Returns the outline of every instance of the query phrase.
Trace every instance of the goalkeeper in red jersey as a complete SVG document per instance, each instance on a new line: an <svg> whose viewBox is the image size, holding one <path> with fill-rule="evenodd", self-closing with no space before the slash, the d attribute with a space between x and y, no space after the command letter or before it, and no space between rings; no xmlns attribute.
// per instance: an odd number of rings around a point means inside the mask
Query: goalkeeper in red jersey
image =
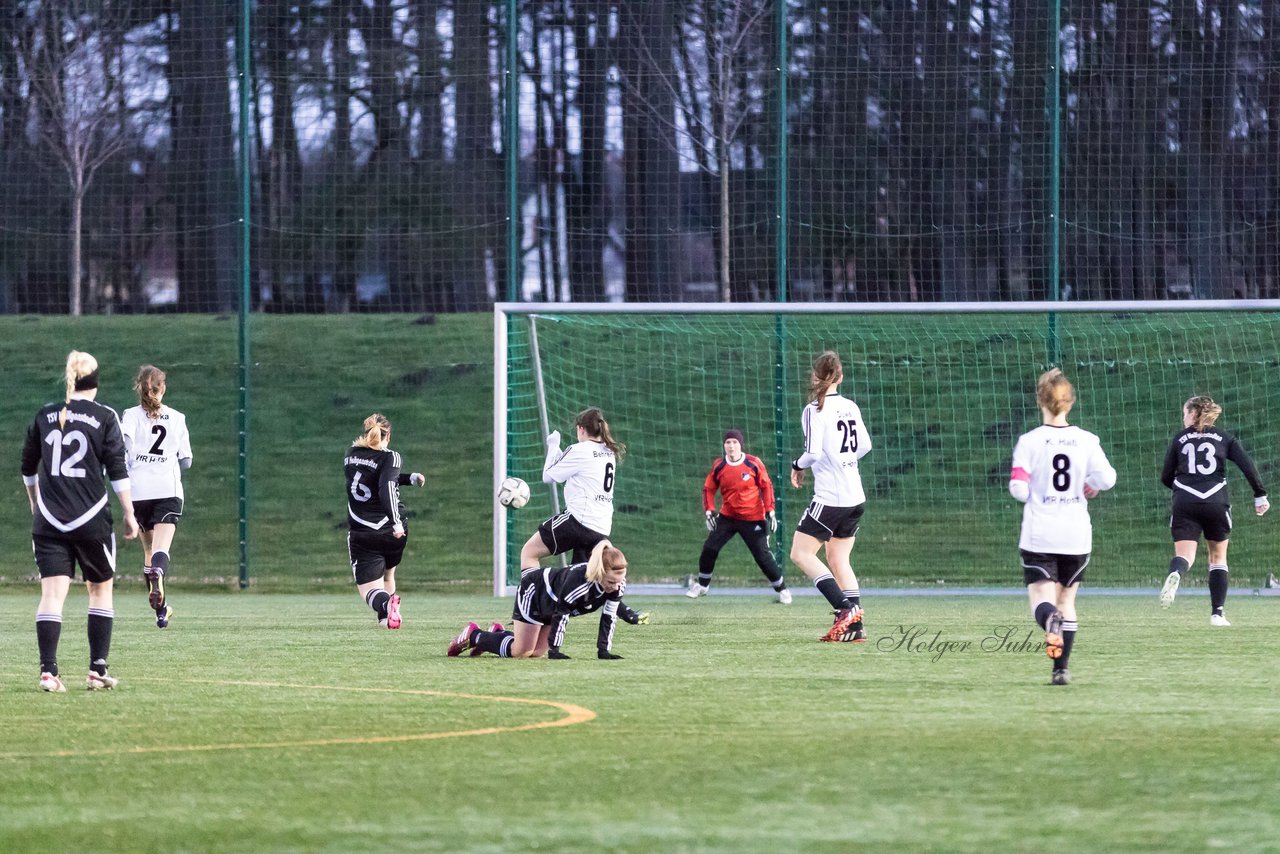
<svg viewBox="0 0 1280 854"><path fill-rule="evenodd" d="M769 549L769 536L777 527L773 484L763 463L758 457L744 453L744 438L741 431L731 428L723 435L724 456L715 463L704 481L703 500L708 535L700 555L698 577L690 583L686 596L695 599L707 594L719 552L735 534L741 535L757 564L776 592L779 603L790 604L793 596L786 586L782 573ZM722 501L719 513L715 511L715 493L721 492Z"/></svg>

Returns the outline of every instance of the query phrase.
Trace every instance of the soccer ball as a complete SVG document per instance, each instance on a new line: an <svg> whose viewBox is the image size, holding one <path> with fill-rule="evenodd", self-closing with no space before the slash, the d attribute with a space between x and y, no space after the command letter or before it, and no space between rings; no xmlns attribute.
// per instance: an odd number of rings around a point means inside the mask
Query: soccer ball
<svg viewBox="0 0 1280 854"><path fill-rule="evenodd" d="M523 507L528 501L530 497L530 490L528 485L524 480L514 477L509 477L503 480L498 491L498 500L504 506L516 509Z"/></svg>

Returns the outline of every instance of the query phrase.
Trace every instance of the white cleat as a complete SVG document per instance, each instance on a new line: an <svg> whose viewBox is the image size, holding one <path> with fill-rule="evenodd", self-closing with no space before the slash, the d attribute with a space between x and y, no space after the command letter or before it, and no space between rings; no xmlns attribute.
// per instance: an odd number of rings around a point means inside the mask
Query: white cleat
<svg viewBox="0 0 1280 854"><path fill-rule="evenodd" d="M1220 627L1228 627L1232 624L1221 614L1212 614L1209 621L1211 626Z"/></svg>
<svg viewBox="0 0 1280 854"><path fill-rule="evenodd" d="M777 601L779 604L788 605L792 604L792 594L790 590L786 588L777 591Z"/></svg>
<svg viewBox="0 0 1280 854"><path fill-rule="evenodd" d="M694 599L707 595L709 588L699 583L696 580L691 582L689 587L685 594L687 598Z"/></svg>
<svg viewBox="0 0 1280 854"><path fill-rule="evenodd" d="M110 690L115 688L118 684L119 679L105 674L99 674L91 670L86 677L86 686L87 690Z"/></svg>
<svg viewBox="0 0 1280 854"><path fill-rule="evenodd" d="M39 680L39 686L41 690L51 693L65 693L66 689L59 677L46 672L41 672Z"/></svg>
<svg viewBox="0 0 1280 854"><path fill-rule="evenodd" d="M1166 609L1170 607L1174 601L1180 585L1181 574L1177 572L1171 572L1167 577L1161 589L1159 596L1159 602L1161 607Z"/></svg>

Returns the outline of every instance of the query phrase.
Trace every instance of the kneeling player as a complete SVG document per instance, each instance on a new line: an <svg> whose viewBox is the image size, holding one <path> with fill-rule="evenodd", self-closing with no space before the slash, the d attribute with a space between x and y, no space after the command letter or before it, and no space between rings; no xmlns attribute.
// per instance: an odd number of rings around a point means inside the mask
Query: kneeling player
<svg viewBox="0 0 1280 854"><path fill-rule="evenodd" d="M473 656L486 652L513 658L534 658L547 655L551 647L553 629L565 618L599 610L601 615L598 636L598 657L604 659L622 658L610 651L619 603L623 596L627 566L625 555L607 540L601 540L592 550L587 562L564 567L529 567L523 570L513 610L513 631L506 631L496 622L487 633L471 621L449 645L447 655L453 657L471 649Z"/></svg>
<svg viewBox="0 0 1280 854"><path fill-rule="evenodd" d="M1019 546L1030 603L1036 622L1046 633L1046 653L1053 663L1051 684L1069 685L1068 662L1078 627L1075 600L1092 548L1092 531L1087 501L1115 485L1117 475L1102 449L1097 435L1067 424L1067 416L1075 401L1074 389L1059 369L1044 372L1037 383L1037 401L1044 417L1042 425L1020 436L1014 451L1009 491L1015 499L1025 504Z"/></svg>

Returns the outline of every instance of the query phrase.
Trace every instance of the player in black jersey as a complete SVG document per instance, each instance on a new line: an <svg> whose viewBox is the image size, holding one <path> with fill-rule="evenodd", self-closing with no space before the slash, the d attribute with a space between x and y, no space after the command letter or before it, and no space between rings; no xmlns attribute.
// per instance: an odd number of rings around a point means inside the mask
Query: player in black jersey
<svg viewBox="0 0 1280 854"><path fill-rule="evenodd" d="M619 603L624 593L627 562L624 554L607 540L601 540L592 550L587 562L564 567L529 567L523 570L513 610L514 631L504 631L498 623L488 632L482 631L476 623L470 622L449 645L447 655L453 657L470 648L474 654L490 652L502 657L533 658L546 655L551 647L552 631L562 618L600 611L597 656L602 659L622 658L610 650Z"/></svg>
<svg viewBox="0 0 1280 854"><path fill-rule="evenodd" d="M1251 459L1240 442L1230 433L1215 425L1223 409L1208 396L1195 396L1183 405L1183 430L1174 437L1166 453L1161 478L1165 486L1173 490L1173 506L1170 525L1175 551L1168 575L1160 593L1160 604L1166 608L1172 604L1183 578L1194 561L1200 536L1205 536L1209 565L1208 580L1211 602L1210 625L1230 626L1223 611L1228 588L1227 546L1232 523L1225 468L1226 459L1235 462L1253 489L1255 514L1260 517L1270 509L1265 488Z"/></svg>
<svg viewBox="0 0 1280 854"><path fill-rule="evenodd" d="M408 539L399 489L402 485L424 486L425 478L421 473L401 474L401 456L388 448L391 435L391 422L381 414L374 413L363 421L363 433L355 439L344 458L349 530L347 539L352 570L359 594L374 612L380 626L396 630L401 626L400 597L396 594L395 571L400 562Z"/></svg>
<svg viewBox="0 0 1280 854"><path fill-rule="evenodd" d="M88 634L90 666L85 685L89 690L112 689L119 681L108 674L107 660L113 623L113 582L116 559L116 545L103 473L107 475L121 505L126 539L137 537L138 531L131 500L124 443L117 412L95 401L98 385L98 363L90 354L72 350L66 361L66 403L49 403L39 410L28 430L21 457L21 469L33 516L32 536L35 559L41 578L41 595L36 616L36 632L41 664L39 687L46 692L64 692L57 661L64 603L78 564L88 590Z"/></svg>

